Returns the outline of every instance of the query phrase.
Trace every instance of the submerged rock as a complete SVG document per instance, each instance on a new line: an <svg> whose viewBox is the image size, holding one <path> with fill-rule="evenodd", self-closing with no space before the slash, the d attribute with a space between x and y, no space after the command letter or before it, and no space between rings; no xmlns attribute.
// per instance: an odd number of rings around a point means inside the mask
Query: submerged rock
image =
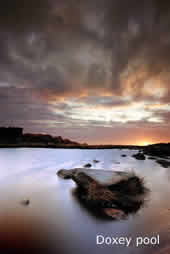
<svg viewBox="0 0 170 254"><path fill-rule="evenodd" d="M160 160L155 161L163 167L166 168L170 167L170 162L165 160L160 159Z"/></svg>
<svg viewBox="0 0 170 254"><path fill-rule="evenodd" d="M89 168L93 166L89 163L88 163L84 165L85 168Z"/></svg>
<svg viewBox="0 0 170 254"><path fill-rule="evenodd" d="M140 152L131 156L135 158L138 160L145 160L146 159L144 154Z"/></svg>
<svg viewBox="0 0 170 254"><path fill-rule="evenodd" d="M119 181L123 178L126 179L130 174L126 172L118 171L114 171L98 169L79 168L78 168L74 168L76 169L65 170L67 169L62 169L57 172L57 175L62 178L65 179L71 179L73 175L80 173L78 172L83 172L91 177L100 183L100 184L109 185L113 183L115 183Z"/></svg>
<svg viewBox="0 0 170 254"><path fill-rule="evenodd" d="M158 144L154 144L147 146L143 148L143 151L146 155L159 157L164 158L168 158L166 157L170 156L170 143L162 143Z"/></svg>
<svg viewBox="0 0 170 254"><path fill-rule="evenodd" d="M59 171L58 175L64 178L69 176L78 186L78 190L77 192L79 197L84 203L88 207L92 209L96 209L96 213L101 212L106 216L113 217L111 218L117 219L125 217L127 214L136 212L142 205L144 201L144 194L148 191L145 187L142 179L131 173L106 171L102 170L74 169L72 170L65 170Z"/></svg>
<svg viewBox="0 0 170 254"><path fill-rule="evenodd" d="M127 157L127 155L126 154L122 154L121 157Z"/></svg>
<svg viewBox="0 0 170 254"><path fill-rule="evenodd" d="M69 170L61 169L56 173L59 177L60 177L64 179L71 179L72 175L76 170L76 169Z"/></svg>
<svg viewBox="0 0 170 254"><path fill-rule="evenodd" d="M94 163L99 163L101 161L97 160L93 160Z"/></svg>
<svg viewBox="0 0 170 254"><path fill-rule="evenodd" d="M149 157L148 158L148 159L153 160L157 159L156 158L151 156Z"/></svg>
<svg viewBox="0 0 170 254"><path fill-rule="evenodd" d="M28 199L23 199L21 202L22 205L24 206L28 206L30 204L30 200Z"/></svg>

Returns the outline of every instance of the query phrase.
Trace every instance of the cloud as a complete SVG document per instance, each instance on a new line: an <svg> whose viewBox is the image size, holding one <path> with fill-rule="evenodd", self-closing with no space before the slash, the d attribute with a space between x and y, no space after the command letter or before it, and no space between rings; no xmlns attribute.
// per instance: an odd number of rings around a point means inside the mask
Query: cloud
<svg viewBox="0 0 170 254"><path fill-rule="evenodd" d="M78 1L72 0L45 0L29 1L15 0L11 1L7 0L0 3L0 104L3 109L1 116L1 122L8 122L12 119L21 122L26 126L26 122L41 127L42 120L50 128L56 127L55 121L60 125L65 126L74 132L78 125L86 127L101 126L113 127L118 123L140 123L144 126L152 124L164 128L169 116L167 109L159 107L155 110L147 108L153 104L169 104L170 98L170 88L169 84L170 78L169 70L170 66L170 5L169 1L151 0L136 1L112 0L82 0Z"/></svg>
<svg viewBox="0 0 170 254"><path fill-rule="evenodd" d="M121 94L125 92L128 87L140 91L144 85L146 80L153 76L157 78L163 71L165 76L169 76L168 72L169 60L169 47L170 37L168 28L169 20L168 16L169 4L162 4L158 1L142 1L140 4L135 1L128 2L120 1L99 1L96 8L96 2L86 1L80 1L75 5L74 1L66 2L48 0L38 1L31 1L24 3L20 0L4 2L1 11L1 42L2 46L1 55L1 63L3 72L4 80L17 85L17 86L27 80L27 84L32 85L35 89L44 88L50 88L52 94L68 93L77 89L75 83L78 82L81 89L102 89L117 94ZM163 82L162 86L167 86L166 82Z"/></svg>
<svg viewBox="0 0 170 254"><path fill-rule="evenodd" d="M29 1L15 0L13 1L8 0L4 1L1 1L0 6L0 25L1 29L6 30L3 32L8 32L10 31L15 33L18 32L23 34L27 31L25 30L34 29L34 31L37 26L39 31L40 27L46 21L44 20L45 16L48 20L48 11L52 6L52 2L45 0L39 0L35 1L31 0Z"/></svg>

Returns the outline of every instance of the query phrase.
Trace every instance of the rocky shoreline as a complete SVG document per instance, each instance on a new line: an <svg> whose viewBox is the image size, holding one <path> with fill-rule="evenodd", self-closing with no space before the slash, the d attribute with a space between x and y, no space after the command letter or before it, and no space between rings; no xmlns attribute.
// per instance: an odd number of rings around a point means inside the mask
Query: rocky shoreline
<svg viewBox="0 0 170 254"><path fill-rule="evenodd" d="M136 153L135 153L131 156L135 159L143 161L147 158L151 160L155 160L158 164L165 168L169 168L170 166L170 143L164 144L157 144L145 146L120 145L96 145L80 144L73 142L70 141L70 144L67 140L67 143L48 143L38 142L40 143L34 142L26 142L10 143L6 143L0 144L0 148L40 148L61 149L73 149L98 150L117 149L124 150L122 149L136 150ZM122 158L126 158L127 156L124 152L121 156ZM83 166L89 168L92 166L89 164ZM93 162L98 164L98 161Z"/></svg>
<svg viewBox="0 0 170 254"><path fill-rule="evenodd" d="M38 143L34 142L33 143L29 142L20 142L18 143L0 143L0 148L27 148L61 148L65 149L69 148L76 149L87 149L92 150L97 149L101 150L110 149L124 149L137 150L141 149L141 146L123 145L97 145L79 144L75 144L71 143L65 144L63 143L59 144L51 143L47 143L47 144L42 142Z"/></svg>
<svg viewBox="0 0 170 254"><path fill-rule="evenodd" d="M149 155L149 159L156 160L161 166L166 168L170 166L170 162L166 160L170 158L170 143L163 143L150 145L146 146L128 145L110 145L112 144L104 145L89 145L86 143L80 143L64 138L60 136L53 136L48 134L44 134L38 133L37 134L31 133L23 133L23 128L17 127L0 127L0 148L40 148L63 149L81 149L92 150L96 149L98 150L113 149L117 149L124 150L122 149L136 150L137 152L131 156L138 160L145 160ZM90 168L92 164L88 164L84 167ZM126 154L122 154L122 158L126 157ZM95 163L99 163L96 160Z"/></svg>
<svg viewBox="0 0 170 254"><path fill-rule="evenodd" d="M167 144L161 143L160 144L156 144L150 145L147 146L142 148L139 153L138 153L132 156L135 158L141 160L145 160L146 158L147 155L149 160L154 160L160 165L165 168L169 168L170 166L170 143L165 143Z"/></svg>
<svg viewBox="0 0 170 254"><path fill-rule="evenodd" d="M82 143L76 142L66 138L64 138L60 136L53 136L49 134L35 133L23 133L23 128L19 127L0 127L0 148L19 148L23 147L38 148L64 148L87 149L124 149L139 150L140 152L141 153L136 156L140 159L142 159L142 153L151 157L157 156L158 157L166 158L166 157L170 156L170 143L163 143L150 145L146 146L130 145L114 145L110 144L106 145L99 144L101 145L90 145L86 143ZM126 157L125 153L122 157Z"/></svg>

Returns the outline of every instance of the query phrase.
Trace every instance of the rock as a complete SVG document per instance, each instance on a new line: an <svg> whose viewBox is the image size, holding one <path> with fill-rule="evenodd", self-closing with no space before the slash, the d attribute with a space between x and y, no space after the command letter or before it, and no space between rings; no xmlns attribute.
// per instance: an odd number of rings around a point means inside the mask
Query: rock
<svg viewBox="0 0 170 254"><path fill-rule="evenodd" d="M156 162L162 166L162 167L166 168L170 167L170 162L165 160L157 160Z"/></svg>
<svg viewBox="0 0 170 254"><path fill-rule="evenodd" d="M22 205L24 206L28 206L30 204L30 200L28 199L23 199L21 202Z"/></svg>
<svg viewBox="0 0 170 254"><path fill-rule="evenodd" d="M97 160L93 160L94 163L99 163L101 161Z"/></svg>
<svg viewBox="0 0 170 254"><path fill-rule="evenodd" d="M83 166L86 168L91 168L92 165L89 163L88 163Z"/></svg>
<svg viewBox="0 0 170 254"><path fill-rule="evenodd" d="M127 157L127 155L126 154L122 154L121 157Z"/></svg>
<svg viewBox="0 0 170 254"><path fill-rule="evenodd" d="M150 145L144 148L143 151L146 155L159 157L164 158L168 158L166 157L170 156L170 143L159 143L161 144L156 144Z"/></svg>
<svg viewBox="0 0 170 254"><path fill-rule="evenodd" d="M133 174L132 174L127 177L122 177L120 180L120 181L108 185L109 190L118 192L125 193L125 194L130 196L144 194L146 190L144 186L143 179L142 179L137 176Z"/></svg>
<svg viewBox="0 0 170 254"><path fill-rule="evenodd" d="M78 193L79 197L86 205L86 206L99 212L101 211L106 216L119 219L125 217L127 214L135 212L141 207L144 201L144 195L146 194L147 190L144 185L143 180L133 174L123 172L123 175L118 172L106 171L107 173L106 175L110 173L110 180L101 181L102 177L106 174L104 172L99 170L95 173L96 170L92 169L91 170L85 169L74 169L72 170L67 170L67 175L65 171L60 171L59 175L63 174L69 176L77 184L78 188ZM118 177L115 180L113 177L113 175Z"/></svg>
<svg viewBox="0 0 170 254"><path fill-rule="evenodd" d="M125 214L132 212L136 212L142 205L142 200L138 197L145 193L145 188L143 187L143 183L141 179L135 176L132 176L126 180L122 180L117 183L108 186L102 185L91 177L82 172L74 175L71 178L75 181L79 188L79 195L88 206L97 208L98 209L102 209L104 213L106 211L103 209L109 208L113 209L120 210Z"/></svg>
<svg viewBox="0 0 170 254"><path fill-rule="evenodd" d="M70 170L60 169L57 173L58 176L64 179L71 179L72 175L74 172L74 170Z"/></svg>
<svg viewBox="0 0 170 254"><path fill-rule="evenodd" d="M62 169L57 172L57 175L62 178L65 179L71 179L73 175L80 173L78 172L83 172L91 177L95 179L95 180L100 182L100 184L109 185L113 183L119 182L122 178L125 179L127 179L131 174L126 172L118 171L114 171L98 169L79 168L78 168L74 168L76 169L65 170L67 169Z"/></svg>
<svg viewBox="0 0 170 254"><path fill-rule="evenodd" d="M111 208L105 208L104 211L105 214L110 217L117 220L126 219L127 216L126 215L123 211L117 209Z"/></svg>
<svg viewBox="0 0 170 254"><path fill-rule="evenodd" d="M142 153L138 153L131 156L138 160L145 160L146 159L144 154Z"/></svg>
<svg viewBox="0 0 170 254"><path fill-rule="evenodd" d="M156 158L151 156L147 158L151 160L156 160Z"/></svg>

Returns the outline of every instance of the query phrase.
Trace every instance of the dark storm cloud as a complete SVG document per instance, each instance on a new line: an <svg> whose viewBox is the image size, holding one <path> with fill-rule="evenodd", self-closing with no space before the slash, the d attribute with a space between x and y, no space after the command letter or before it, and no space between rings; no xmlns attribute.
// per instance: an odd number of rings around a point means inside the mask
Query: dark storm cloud
<svg viewBox="0 0 170 254"><path fill-rule="evenodd" d="M36 125L41 130L43 121L50 128L56 128L55 121L65 129L69 126L70 130L73 134L79 124L83 128L101 126L110 126L121 129L114 121L107 122L98 118L86 121L86 115L81 120L81 110L87 109L87 115L90 107L95 108L99 107L109 110L113 108L127 108L126 116L121 116L127 118L131 113L132 121L128 123L128 129L136 130L136 121L132 127L134 116L128 109L134 103L170 103L170 30L170 5L169 1L153 0L145 0L141 1L131 0L78 0L32 0L28 1L18 0L7 0L0 3L0 105L2 110L0 118L1 122L20 121L26 126L37 121ZM159 110L149 111L156 120L162 119L162 125L168 122L169 112L165 109L161 112ZM150 130L149 118L144 111L144 115L139 122Z"/></svg>
<svg viewBox="0 0 170 254"><path fill-rule="evenodd" d="M6 81L13 85L31 87L45 94L48 87L48 95L54 95L73 94L85 90L98 89L99 93L104 91L108 91L114 94L122 94L126 93L126 88L130 86L132 95L137 96L144 96L145 92L142 89L146 80L162 75L169 77L170 51L170 35L169 31L170 19L170 4L155 0L146 0L138 2L134 0L128 1L119 0L69 1L56 1L52 0L32 1L23 1L19 0L11 1L7 0L2 2L0 8L1 65L2 81ZM133 80L127 82L130 76L134 76ZM167 81L161 85L167 87Z"/></svg>
<svg viewBox="0 0 170 254"><path fill-rule="evenodd" d="M63 114L63 109L62 104L59 104L60 107L54 107L46 102L37 99L37 97L31 89L25 88L20 88L20 89L8 87L6 88L0 88L0 99L1 97L0 104L1 108L0 121L0 126L9 126L13 125L20 126L24 127L25 131L36 131L41 132L47 129L54 128L58 129L61 125L63 129L65 124L67 121L67 126L72 125L71 121L68 116Z"/></svg>
<svg viewBox="0 0 170 254"><path fill-rule="evenodd" d="M33 29L38 28L38 30L40 29L40 25L45 23L45 19L44 18L48 19L48 11L51 6L52 8L50 1L44 0L35 0L37 1L32 0L28 1L24 0L16 0L12 1L8 0L2 0L0 4L0 24L1 28L5 30L5 29L10 31L23 33L27 29Z"/></svg>

